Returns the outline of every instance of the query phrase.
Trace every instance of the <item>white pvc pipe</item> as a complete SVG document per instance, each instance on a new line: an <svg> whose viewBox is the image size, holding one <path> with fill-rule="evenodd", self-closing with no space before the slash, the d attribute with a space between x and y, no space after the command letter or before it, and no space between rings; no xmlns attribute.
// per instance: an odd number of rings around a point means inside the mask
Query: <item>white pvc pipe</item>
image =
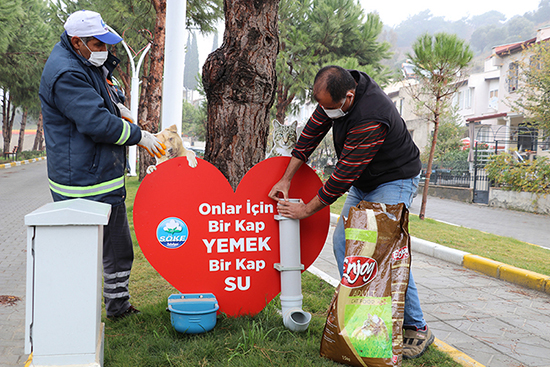
<svg viewBox="0 0 550 367"><path fill-rule="evenodd" d="M299 220L287 218L279 215L275 215L275 219L279 221L280 249L280 263L275 263L275 268L280 271L281 279L281 293L280 298L281 302L283 322L284 326L293 331L303 331L307 329L311 320L311 314L302 310L301 273L304 267L301 263L300 252L300 227ZM289 201L298 202L296 198Z"/></svg>

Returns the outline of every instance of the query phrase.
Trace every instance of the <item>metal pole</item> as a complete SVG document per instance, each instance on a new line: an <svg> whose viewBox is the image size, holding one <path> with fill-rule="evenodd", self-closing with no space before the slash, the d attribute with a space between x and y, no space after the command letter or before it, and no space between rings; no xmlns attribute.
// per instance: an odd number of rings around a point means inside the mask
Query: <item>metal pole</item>
<svg viewBox="0 0 550 367"><path fill-rule="evenodd" d="M183 83L184 73L185 49L186 1L176 0L167 0L166 11L166 28L165 51L164 76L163 87L162 105L161 128L164 129L176 123L179 135L181 132L183 95L184 90Z"/></svg>
<svg viewBox="0 0 550 367"><path fill-rule="evenodd" d="M151 42L144 48L136 67L132 53L124 40L120 41L127 52L131 68L132 75L131 82L131 91L130 108L133 121L137 124L138 119L139 97L139 71L144 58L151 46ZM131 176L136 176L137 149L135 145L129 147L128 160L130 169L128 175ZM118 35L116 31L109 26L107 26L110 31Z"/></svg>
<svg viewBox="0 0 550 367"><path fill-rule="evenodd" d="M478 153L478 149L477 142L475 142L474 161L474 175L473 194L473 202L476 202L476 197L477 179L477 165Z"/></svg>
<svg viewBox="0 0 550 367"><path fill-rule="evenodd" d="M138 62L137 67L133 68L133 59L132 62L132 68L131 91L131 105L132 119L137 123L138 119L139 97L139 72L144 58L151 46L149 42L146 47L143 51L141 56ZM130 169L129 176L137 176L136 168L137 160L137 149L136 145L129 146L129 163Z"/></svg>

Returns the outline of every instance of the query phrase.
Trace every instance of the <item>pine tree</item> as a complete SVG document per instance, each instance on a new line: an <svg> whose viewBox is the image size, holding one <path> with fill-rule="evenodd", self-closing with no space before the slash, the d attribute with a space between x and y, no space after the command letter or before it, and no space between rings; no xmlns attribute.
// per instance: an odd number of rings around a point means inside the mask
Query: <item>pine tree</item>
<svg viewBox="0 0 550 367"><path fill-rule="evenodd" d="M16 36L19 29L19 18L23 15L23 11L21 3L21 0L4 0L0 2L0 53L5 52L8 46L13 39Z"/></svg>
<svg viewBox="0 0 550 367"><path fill-rule="evenodd" d="M382 83L389 75L388 70L380 62L389 57L389 42L377 42L383 26L378 15L373 13L365 15L361 6L356 0L281 0L279 9L280 47L277 63L277 84L276 119L283 123L288 110L295 98L304 102L309 100L315 74L323 65L334 64L344 67L358 69L366 72Z"/></svg>
<svg viewBox="0 0 550 367"><path fill-rule="evenodd" d="M4 92L2 111L4 111L2 125L4 141L3 152L10 152L11 137L16 107L21 109L23 113L22 129L18 146L20 152L23 147L23 141L26 118L29 114L34 117L38 117L40 105L38 94L40 78L44 64L55 41L48 19L48 10L45 3L40 0L22 0L18 2L21 11L13 14L17 27L16 31L6 33L16 33L17 37L7 39L7 44L3 52L0 52L0 87Z"/></svg>
<svg viewBox="0 0 550 367"><path fill-rule="evenodd" d="M415 67L416 74L420 83L417 88L411 89L411 95L418 103L419 113L425 115L429 121L434 122L434 128L431 147L424 185L421 208L419 218L424 220L428 189L441 117L451 110L450 100L458 89L459 83L464 77L464 71L473 57L468 44L453 34L438 33L433 36L428 34L421 35L412 46L413 53L408 55Z"/></svg>
<svg viewBox="0 0 550 367"><path fill-rule="evenodd" d="M248 170L254 165L264 159L269 127L269 111L273 103L276 84L276 76L275 63L279 44L277 14L279 0L252 1L248 0L224 1L225 21L224 40L222 46L209 55L203 67L202 79L208 102L207 136L205 158L221 171L234 189Z"/></svg>
<svg viewBox="0 0 550 367"><path fill-rule="evenodd" d="M196 36L194 32L189 32L187 43L187 48L185 56L184 83L184 87L188 90L196 90L198 82L197 83L197 78L199 74L199 57L197 41Z"/></svg>

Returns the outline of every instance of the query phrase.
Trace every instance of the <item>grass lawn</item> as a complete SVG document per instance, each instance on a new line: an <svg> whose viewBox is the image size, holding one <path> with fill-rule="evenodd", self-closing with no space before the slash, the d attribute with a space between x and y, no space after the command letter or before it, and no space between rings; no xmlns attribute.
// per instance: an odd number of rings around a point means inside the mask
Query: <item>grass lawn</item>
<svg viewBox="0 0 550 367"><path fill-rule="evenodd" d="M410 214L410 234L416 237L494 260L524 269L550 276L550 250L510 238L487 233L478 230L455 226L443 223L430 219L420 220L418 216ZM346 197L341 197L331 207L331 213L340 214Z"/></svg>
<svg viewBox="0 0 550 367"><path fill-rule="evenodd" d="M181 334L175 331L170 322L170 314L166 311L168 295L178 292L153 269L144 257L134 238L135 259L130 284L133 304L143 313L115 322L105 319L106 324L105 339L105 366L133 366L248 366L252 367L265 366L342 366L319 356L319 349L323 330L326 319L326 312L334 292L333 287L307 272L303 273L302 279L303 297L303 308L313 316L308 330L302 333L293 333L286 329L278 312L280 302L277 296L262 312L253 317L230 318L220 315L215 328L208 333L195 335ZM460 366L447 355L432 347L420 358L402 363L404 367L421 366L434 366L451 367ZM133 226L132 219L133 201L138 185L137 179L129 178L127 184L128 193L127 206L133 236Z"/></svg>

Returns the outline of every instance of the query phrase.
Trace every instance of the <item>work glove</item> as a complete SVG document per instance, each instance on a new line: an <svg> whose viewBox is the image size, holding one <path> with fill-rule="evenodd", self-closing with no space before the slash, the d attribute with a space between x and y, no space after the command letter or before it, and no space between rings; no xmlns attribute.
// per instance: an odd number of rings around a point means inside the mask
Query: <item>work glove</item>
<svg viewBox="0 0 550 367"><path fill-rule="evenodd" d="M165 151L166 147L159 139L149 132L145 130L141 130L142 137L138 145L143 148L153 157L161 158L161 156L166 154Z"/></svg>
<svg viewBox="0 0 550 367"><path fill-rule="evenodd" d="M117 106L120 112L122 118L130 122L130 123L134 123L131 112L125 105L121 103L117 103Z"/></svg>

